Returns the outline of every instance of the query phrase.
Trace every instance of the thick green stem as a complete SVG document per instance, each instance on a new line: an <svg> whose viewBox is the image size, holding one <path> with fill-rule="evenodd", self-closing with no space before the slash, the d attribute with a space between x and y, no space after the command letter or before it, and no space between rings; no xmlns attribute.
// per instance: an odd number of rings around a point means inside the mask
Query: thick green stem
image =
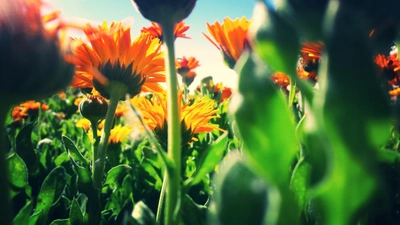
<svg viewBox="0 0 400 225"><path fill-rule="evenodd" d="M166 76L168 94L167 98L168 124L168 155L174 164L176 169L170 174L168 174L166 199L165 206L166 209L165 214L165 225L175 225L179 224L179 212L175 210L179 209L179 203L181 187L180 171L181 165L181 139L180 112L178 102L178 84L175 64L174 41L175 40L174 33L174 23L167 19L161 24L163 35L163 41L166 55L165 62L167 77Z"/></svg>
<svg viewBox="0 0 400 225"><path fill-rule="evenodd" d="M125 95L126 91L126 87L124 86L114 84L110 84L110 97L109 106L106 114L104 127L97 151L96 158L94 164L94 171L92 175L93 181L93 187L96 189L101 190L105 163L107 154L108 140L110 135L110 131L112 127L114 116L119 100Z"/></svg>
<svg viewBox="0 0 400 225"><path fill-rule="evenodd" d="M2 106L0 110L0 203L1 201L0 208L0 213L1 223L5 225L11 225L12 218L11 217L11 210L9 192L8 171L6 161L6 154L8 149L6 141L5 123L8 111L12 104L8 104L4 99L0 99L0 102Z"/></svg>

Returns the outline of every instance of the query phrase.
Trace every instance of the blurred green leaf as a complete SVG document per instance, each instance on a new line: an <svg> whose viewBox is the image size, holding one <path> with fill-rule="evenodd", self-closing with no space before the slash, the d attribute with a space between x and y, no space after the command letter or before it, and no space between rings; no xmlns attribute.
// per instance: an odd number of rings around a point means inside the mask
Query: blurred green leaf
<svg viewBox="0 0 400 225"><path fill-rule="evenodd" d="M29 219L31 215L32 209L32 207L31 202L28 202L18 213L15 217L13 221L13 224L17 225L18 224L29 224Z"/></svg>
<svg viewBox="0 0 400 225"><path fill-rule="evenodd" d="M132 214L132 216L136 221L137 223L135 224L140 225L157 225L156 220L155 222L155 217L152 211L148 208L146 204L145 204L141 201L140 201L135 204Z"/></svg>
<svg viewBox="0 0 400 225"><path fill-rule="evenodd" d="M226 132L218 138L211 146L211 147L206 150L202 155L199 162L198 168L195 173L195 174L192 179L185 181L185 186L189 186L194 185L201 181L205 175L206 176L209 173L214 170L216 166L221 160L226 150L228 139L227 132Z"/></svg>
<svg viewBox="0 0 400 225"><path fill-rule="evenodd" d="M8 177L10 182L13 186L21 189L25 187L28 183L28 171L24 162L18 155L14 153L7 158L9 177Z"/></svg>
<svg viewBox="0 0 400 225"><path fill-rule="evenodd" d="M119 165L110 169L107 173L106 181L105 181L104 185L108 185L116 182L123 177L132 169L130 166L126 165Z"/></svg>
<svg viewBox="0 0 400 225"><path fill-rule="evenodd" d="M51 171L45 179L42 185L37 199L37 203L36 207L35 212L41 212L38 219L36 223L37 225L46 224L51 208L54 204L58 202L62 195L66 186L66 173L64 167L56 167Z"/></svg>
<svg viewBox="0 0 400 225"><path fill-rule="evenodd" d="M70 223L72 225L82 225L84 224L83 215L80 207L76 199L73 199L72 201L72 205L71 205L69 217Z"/></svg>
<svg viewBox="0 0 400 225"><path fill-rule="evenodd" d="M298 151L298 144L295 132L295 127L292 115L288 109L286 101L282 94L268 77L269 72L262 61L253 56L245 54L238 63L238 67L240 79L239 89L240 95L236 95L233 99L233 105L236 107L234 111L237 124L244 143L244 148L250 157L251 165L270 182L282 186L288 186L290 176L289 169Z"/></svg>
<svg viewBox="0 0 400 225"><path fill-rule="evenodd" d="M38 160L32 144L31 137L32 131L36 124L36 120L24 126L18 134L16 140L16 151L17 153L24 161L29 172L29 173L33 173L35 169L35 164L36 164Z"/></svg>
<svg viewBox="0 0 400 225"><path fill-rule="evenodd" d="M213 195L212 201L210 204L210 211L208 224L233 225L241 225L246 224L259 225L264 224L265 214L269 206L268 195L268 188L264 180L253 172L246 164L238 151L231 151L220 165L218 172L213 179L216 189Z"/></svg>
<svg viewBox="0 0 400 225"><path fill-rule="evenodd" d="M282 15L277 13L276 8L267 6L263 1L257 1L254 11L255 16L252 24L254 33L250 33L254 40L255 50L266 63L275 71L279 71L292 76L296 76L295 72L296 64L298 60L298 56L300 49L299 38L294 26L283 18Z"/></svg>
<svg viewBox="0 0 400 225"><path fill-rule="evenodd" d="M52 222L50 225L71 225L70 220L68 219L57 219L53 221Z"/></svg>
<svg viewBox="0 0 400 225"><path fill-rule="evenodd" d="M89 161L84 157L75 145L73 141L68 137L63 135L62 138L62 140L66 149L74 160L77 163L85 167L86 168L88 168Z"/></svg>
<svg viewBox="0 0 400 225"><path fill-rule="evenodd" d="M307 191L309 188L309 177L311 166L304 158L301 158L297 163L297 164L293 171L291 179L290 188L293 192L294 196L298 203L300 209L304 211L306 209L307 199Z"/></svg>
<svg viewBox="0 0 400 225"><path fill-rule="evenodd" d="M186 194L186 195L183 196L182 201L183 199L182 206L182 212L181 210L182 218L184 224L197 225L206 225L206 217L207 207L202 205L196 204L190 196Z"/></svg>

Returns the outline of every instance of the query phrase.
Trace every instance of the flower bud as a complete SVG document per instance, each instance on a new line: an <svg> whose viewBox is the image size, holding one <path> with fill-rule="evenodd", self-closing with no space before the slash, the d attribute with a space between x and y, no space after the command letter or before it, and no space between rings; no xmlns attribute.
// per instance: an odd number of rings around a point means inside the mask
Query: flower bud
<svg viewBox="0 0 400 225"><path fill-rule="evenodd" d="M135 8L148 20L162 24L165 20L170 19L173 24L178 23L190 15L196 3L196 0L131 0Z"/></svg>
<svg viewBox="0 0 400 225"><path fill-rule="evenodd" d="M106 100L106 99L98 95L89 95L86 99L82 100L79 105L79 110L82 116L86 118L92 122L96 122L97 123L100 119L105 118L108 108L108 104Z"/></svg>
<svg viewBox="0 0 400 225"><path fill-rule="evenodd" d="M42 4L40 0L34 0L28 1L22 0L8 1L0 0L2 9L0 12L0 49L1 53L0 58L0 94L8 96L12 102L20 102L29 99L35 100L47 97L61 90L67 86L72 79L74 68L69 62L70 57L68 58L61 49L61 43L58 37L59 30L63 27L62 23L58 21L58 13L56 12L46 16L41 15L40 10Z"/></svg>

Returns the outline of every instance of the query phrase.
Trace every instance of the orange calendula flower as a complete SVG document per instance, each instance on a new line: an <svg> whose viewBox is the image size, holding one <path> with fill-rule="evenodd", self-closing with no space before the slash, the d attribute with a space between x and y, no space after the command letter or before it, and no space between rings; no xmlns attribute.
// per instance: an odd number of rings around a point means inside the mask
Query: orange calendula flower
<svg viewBox="0 0 400 225"><path fill-rule="evenodd" d="M249 48L249 41L247 35L248 30L251 23L244 16L240 19L232 20L226 17L221 25L218 21L211 25L207 23L207 28L209 32L214 40L213 41L210 37L203 33L204 36L222 52L225 61L230 68L233 68L242 53L245 48Z"/></svg>
<svg viewBox="0 0 400 225"><path fill-rule="evenodd" d="M49 106L45 104L39 103L41 102L31 101L27 101L23 103L22 103L19 105L14 107L12 113L12 117L14 122L17 121L23 121L30 116L32 117L30 118L35 118L38 116L39 110L40 109L44 111L48 110L49 108Z"/></svg>
<svg viewBox="0 0 400 225"><path fill-rule="evenodd" d="M380 73L388 80L389 84L394 85L398 85L397 82L399 76L400 78L400 63L397 54L391 54L391 55L387 57L381 54L378 54L375 58L375 62L381 70Z"/></svg>
<svg viewBox="0 0 400 225"><path fill-rule="evenodd" d="M192 83L197 75L194 69L201 65L199 63L199 61L195 59L197 58L191 57L188 58L184 57L182 58L177 60L177 64L178 66L177 71L179 75L181 75L183 83L184 83L188 86Z"/></svg>
<svg viewBox="0 0 400 225"><path fill-rule="evenodd" d="M2 0L0 14L0 47L1 51L0 62L0 93L7 95L9 101L15 103L30 99L39 99L44 98L56 93L66 87L72 79L74 67L71 63L72 57L67 54L66 46L59 37L59 32L67 26L60 20L59 12L53 12L47 15L41 15L42 0Z"/></svg>
<svg viewBox="0 0 400 225"><path fill-rule="evenodd" d="M149 33L143 33L132 42L130 32L130 28L125 28L119 23L112 23L109 27L105 21L102 26L94 27L88 24L84 31L91 44L89 45L80 40L75 40L78 44L75 53L77 56L77 69L72 84L72 88L90 88L94 87L103 97L110 98L111 88L122 90L132 96L136 95L142 91L150 91L154 92L161 91L162 88L159 82L165 82L165 70L163 54L160 50L161 46L156 39L153 41ZM125 97L121 95L121 100Z"/></svg>
<svg viewBox="0 0 400 225"><path fill-rule="evenodd" d="M120 117L124 116L127 113L128 109L127 110L126 104L121 104L123 105L118 105L116 111L114 115L116 116L114 117Z"/></svg>
<svg viewBox="0 0 400 225"><path fill-rule="evenodd" d="M162 43L163 39L163 35L161 26L158 23L152 22L150 27L143 27L141 31L142 32L149 32L153 39L154 38L158 38ZM174 33L175 39L179 37L184 38L191 38L187 36L186 36L185 32L191 27L187 25L186 25L184 21L182 21L176 24L175 23Z"/></svg>
<svg viewBox="0 0 400 225"><path fill-rule="evenodd" d="M182 92L180 92L179 99L179 103L181 115L182 139L182 144L186 144L193 139L194 134L202 132L210 132L216 129L219 129L218 125L212 124L209 123L211 119L219 117L216 114L218 110L214 108L215 101L207 97L199 98L196 99L192 102L187 104L183 104L182 99ZM156 133L161 142L165 144L167 140L167 110L166 93L158 93L157 95L153 95L150 99L144 96L139 96L132 99L131 104L137 108L142 114L143 119L147 126Z"/></svg>
<svg viewBox="0 0 400 225"><path fill-rule="evenodd" d="M299 64L297 68L297 72L299 77L302 79L310 80L313 81L317 81L317 71L319 67L320 60L324 44L321 42L314 43L310 42L304 42L301 49L301 56Z"/></svg>
<svg viewBox="0 0 400 225"><path fill-rule="evenodd" d="M290 83L289 77L285 74L280 72L278 72L274 73L271 77L271 80L280 87L282 88L286 88Z"/></svg>

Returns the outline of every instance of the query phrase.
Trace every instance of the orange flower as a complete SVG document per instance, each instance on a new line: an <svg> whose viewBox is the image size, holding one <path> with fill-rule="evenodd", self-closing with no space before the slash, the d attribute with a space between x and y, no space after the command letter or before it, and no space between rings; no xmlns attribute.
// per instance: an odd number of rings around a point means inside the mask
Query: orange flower
<svg viewBox="0 0 400 225"><path fill-rule="evenodd" d="M215 101L207 97L199 98L195 99L192 103L183 104L182 99L182 92L180 92L179 99L179 103L181 115L182 139L182 144L186 144L193 139L194 134L202 132L210 132L216 129L219 129L217 125L209 123L211 119L219 117L216 114L218 110L214 109ZM150 100L145 96L139 96L131 99L131 104L137 108L142 114L143 119L147 126L156 133L160 140L165 143L167 139L167 127L168 123L167 118L167 110L166 93L158 93L157 95L153 95Z"/></svg>
<svg viewBox="0 0 400 225"><path fill-rule="evenodd" d="M183 83L184 83L188 86L193 82L197 74L196 73L194 70L196 68L200 65L198 60L195 59L197 58L191 57L190 56L188 60L186 57L184 57L182 58L177 60L177 66L178 64L177 72L181 75Z"/></svg>
<svg viewBox="0 0 400 225"><path fill-rule="evenodd" d="M149 32L153 39L154 38L158 38L162 43L163 39L162 29L161 27L158 23L152 22L150 27L143 27L141 31L142 32ZM190 27L191 26L187 26L183 20L175 25L174 31L175 39L179 37L184 38L188 38L185 33Z"/></svg>
<svg viewBox="0 0 400 225"><path fill-rule="evenodd" d="M109 27L105 21L103 25L96 28L88 24L84 31L91 44L89 45L80 40L76 40L78 45L75 53L77 56L77 68L74 79L72 83L72 88L90 88L94 87L103 97L109 98L111 85L117 85L119 89L126 89L126 93L134 96L143 91L150 91L154 92L161 91L162 88L159 82L165 82L165 71L163 54L160 50L161 46L157 40L152 40L151 36L147 33L143 33L132 42L130 34L130 28L125 28L119 23L112 23Z"/></svg>
<svg viewBox="0 0 400 225"><path fill-rule="evenodd" d="M282 88L286 88L290 83L289 77L285 74L280 72L278 72L274 73L271 77L271 80L280 87Z"/></svg>
<svg viewBox="0 0 400 225"><path fill-rule="evenodd" d="M121 104L123 105L118 105L116 111L114 115L116 116L114 117L121 117L125 115L125 114L128 110L126 106L126 104Z"/></svg>
<svg viewBox="0 0 400 225"><path fill-rule="evenodd" d="M229 18L225 18L222 25L217 21L212 25L207 23L207 28L209 32L215 41L213 41L210 37L203 33L204 36L222 52L225 61L230 68L233 68L242 53L244 48L249 48L249 41L247 35L248 30L250 23L244 16L240 19L232 20Z"/></svg>
<svg viewBox="0 0 400 225"><path fill-rule="evenodd" d="M317 81L317 71L319 67L320 60L324 44L321 42L314 43L310 42L304 42L300 51L301 52L301 56L299 64L297 68L297 72L299 77L302 79Z"/></svg>
<svg viewBox="0 0 400 225"><path fill-rule="evenodd" d="M397 54L391 54L391 55L387 57L381 54L378 54L375 58L375 62L381 70L380 72L388 81L390 85L398 85L397 82L398 78L400 75L400 63Z"/></svg>
<svg viewBox="0 0 400 225"><path fill-rule="evenodd" d="M21 0L5 1L1 1L0 20L0 47L1 51L0 70L0 88L13 103L24 101L27 99L39 99L47 97L61 90L67 86L72 78L74 68L71 64L72 57L66 53L66 46L59 37L59 33L66 26L59 17L60 12L53 12L47 15L41 15L42 0Z"/></svg>
<svg viewBox="0 0 400 225"><path fill-rule="evenodd" d="M13 108L12 113L13 122L23 122L24 118L28 117L29 116L27 112L26 108L20 107L18 106Z"/></svg>

